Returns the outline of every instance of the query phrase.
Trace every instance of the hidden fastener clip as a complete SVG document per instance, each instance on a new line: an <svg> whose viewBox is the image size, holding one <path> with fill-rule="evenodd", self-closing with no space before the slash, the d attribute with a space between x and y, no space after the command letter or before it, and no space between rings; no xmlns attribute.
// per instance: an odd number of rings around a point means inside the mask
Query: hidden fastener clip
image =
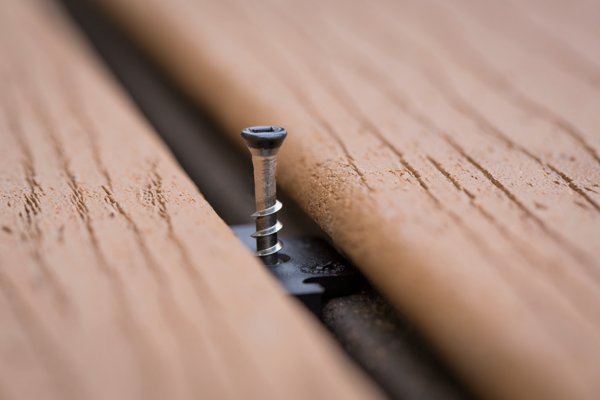
<svg viewBox="0 0 600 400"><path fill-rule="evenodd" d="M282 224L277 221L277 213L282 209L282 205L276 198L276 177L277 153L287 135L286 129L276 126L256 126L243 129L241 135L246 142L252 156L254 175L256 211L252 216L255 220L255 224L239 225L232 227L238 238L260 258L268 269L279 281L288 293L296 297L318 316L320 314L325 300L329 298L354 293L366 284L362 275L327 242L321 238L309 237L285 238L285 254L279 252L284 247L277 234L282 228Z"/></svg>

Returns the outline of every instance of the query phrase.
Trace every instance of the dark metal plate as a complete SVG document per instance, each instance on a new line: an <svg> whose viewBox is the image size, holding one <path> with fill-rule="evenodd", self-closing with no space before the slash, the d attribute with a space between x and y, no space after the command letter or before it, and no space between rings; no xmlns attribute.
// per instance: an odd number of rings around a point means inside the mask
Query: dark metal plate
<svg viewBox="0 0 600 400"><path fill-rule="evenodd" d="M282 238L284 247L279 256L279 263L272 266L266 266L288 292L299 299L316 314L320 315L324 301L330 298L354 293L366 284L361 274L328 243L323 239L312 237L300 237L298 238ZM250 235L256 230L253 224L231 226L234 233L250 250L255 251L255 241Z"/></svg>

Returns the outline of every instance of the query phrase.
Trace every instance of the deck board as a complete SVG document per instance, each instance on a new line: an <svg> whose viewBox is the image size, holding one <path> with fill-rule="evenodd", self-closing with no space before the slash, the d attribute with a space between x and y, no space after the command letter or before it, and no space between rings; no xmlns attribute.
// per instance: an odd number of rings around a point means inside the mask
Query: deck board
<svg viewBox="0 0 600 400"><path fill-rule="evenodd" d="M379 394L338 348L316 321L281 290L278 284L233 235L195 188L145 121L56 5L43 1L27 0L0 3L0 191L0 396L4 399L97 399L280 398L376 398Z"/></svg>
<svg viewBox="0 0 600 400"><path fill-rule="evenodd" d="M517 2L417 0L364 2L324 1L187 1L97 0L184 88L225 125L235 140L241 127L256 124L281 124L291 133L281 153L280 183L400 310L408 314L479 393L492 398L597 398L600 394L600 96L599 78L598 3L590 1Z"/></svg>

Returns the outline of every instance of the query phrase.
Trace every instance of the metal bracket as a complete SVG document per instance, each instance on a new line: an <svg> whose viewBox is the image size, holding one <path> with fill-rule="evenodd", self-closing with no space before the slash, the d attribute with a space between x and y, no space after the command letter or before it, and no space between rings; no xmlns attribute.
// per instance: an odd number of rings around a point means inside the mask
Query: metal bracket
<svg viewBox="0 0 600 400"><path fill-rule="evenodd" d="M365 278L325 240L313 237L300 237L282 239L284 246L279 255L279 262L274 265L266 265L267 269L277 278L288 293L296 297L316 314L320 316L323 303L327 299L354 293L365 285ZM247 225L237 225L231 227L238 238L251 250L255 252L255 241L250 235L255 231L255 227L252 223Z"/></svg>

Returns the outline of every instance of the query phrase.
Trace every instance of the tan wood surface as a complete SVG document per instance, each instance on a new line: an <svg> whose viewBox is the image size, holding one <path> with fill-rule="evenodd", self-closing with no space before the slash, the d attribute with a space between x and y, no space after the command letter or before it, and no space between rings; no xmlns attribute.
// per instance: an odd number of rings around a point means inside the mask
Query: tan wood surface
<svg viewBox="0 0 600 400"><path fill-rule="evenodd" d="M393 1L273 1L100 0L192 96L221 119L235 139L241 127L253 124L281 124L291 133L280 157L280 183L402 311L407 312L459 372L485 397L504 399L596 399L600 397L600 51L600 2L588 0L568 1L417 0Z"/></svg>
<svg viewBox="0 0 600 400"><path fill-rule="evenodd" d="M340 352L314 319L290 300L252 255L239 243L198 192L140 116L68 23L47 1L0 1L0 340L0 399L75 399L370 398L378 395Z"/></svg>

